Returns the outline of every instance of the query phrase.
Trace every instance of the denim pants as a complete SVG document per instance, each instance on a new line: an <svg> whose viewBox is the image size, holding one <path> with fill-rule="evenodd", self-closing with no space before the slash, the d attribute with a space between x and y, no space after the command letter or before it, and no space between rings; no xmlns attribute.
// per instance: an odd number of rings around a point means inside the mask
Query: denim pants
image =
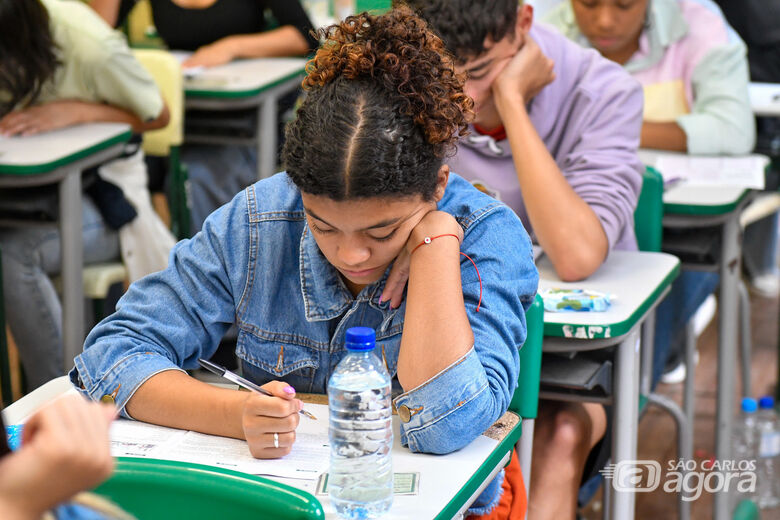
<svg viewBox="0 0 780 520"><path fill-rule="evenodd" d="M227 203L239 192L257 180L257 155L255 147L247 146L199 145L183 145L181 152L181 158L188 170L190 205L190 231L193 235L201 229L206 217L219 207Z"/></svg>
<svg viewBox="0 0 780 520"><path fill-rule="evenodd" d="M64 374L63 364L62 315L61 305L50 277L59 273L61 260L60 234L58 228L54 225L42 227L12 228L0 228L0 250L2 254L3 292L7 321L17 345L27 379L29 391L54 378ZM87 197L82 197L84 263L91 263L114 260L120 257L118 234L106 226L94 203Z"/></svg>
<svg viewBox="0 0 780 520"><path fill-rule="evenodd" d="M752 278L762 275L777 273L778 269L778 221L779 215L776 213L753 223L745 228L743 246L743 259L746 272Z"/></svg>
<svg viewBox="0 0 780 520"><path fill-rule="evenodd" d="M686 325L703 301L718 287L719 275L714 272L695 271L683 269L680 275L673 283L669 293L656 309L656 316L653 361L653 370L652 379L654 387L661 376L668 360L681 360L684 353Z"/></svg>

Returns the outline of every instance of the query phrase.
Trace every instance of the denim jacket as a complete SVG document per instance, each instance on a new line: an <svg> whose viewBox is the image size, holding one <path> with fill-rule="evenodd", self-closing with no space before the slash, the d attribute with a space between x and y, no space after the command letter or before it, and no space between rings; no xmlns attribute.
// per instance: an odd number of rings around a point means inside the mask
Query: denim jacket
<svg viewBox="0 0 780 520"><path fill-rule="evenodd" d="M124 406L141 384L160 371L197 368L197 358L211 358L228 327L235 322L238 328L237 352L245 376L260 384L279 378L302 392L325 393L329 376L345 354L345 331L351 326L367 326L376 329L377 349L395 380L406 304L394 310L379 301L387 274L353 297L336 271L321 253L307 225L300 193L283 172L249 187L207 219L201 232L173 248L168 268L135 282L118 303L117 312L100 323L87 337L84 352L76 358L71 380L95 401L109 394L126 417ZM480 289L477 273L469 260L461 257L463 296L476 343L467 354L418 387L395 396L395 407L407 406L412 416L401 427L401 442L414 452L449 453L471 442L506 411L517 383L519 366L518 349L526 339L525 311L535 295L538 281L530 241L517 216L505 205L481 193L453 173L438 209L452 214L465 230L461 250L473 258L481 275L483 291L481 309L476 312Z"/></svg>

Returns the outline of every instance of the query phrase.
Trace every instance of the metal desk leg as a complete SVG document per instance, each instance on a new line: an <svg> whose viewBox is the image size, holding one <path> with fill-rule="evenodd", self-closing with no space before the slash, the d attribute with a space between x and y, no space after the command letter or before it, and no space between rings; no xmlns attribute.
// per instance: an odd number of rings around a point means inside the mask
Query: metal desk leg
<svg viewBox="0 0 780 520"><path fill-rule="evenodd" d="M631 461L636 460L638 420L639 388L639 380L636 376L639 369L639 328L635 327L623 340L617 347L614 372L614 417L612 447L612 459L615 464L619 464L624 461ZM610 517L614 520L629 520L634 518L635 493L630 490L622 490L613 489ZM631 482L620 482L621 488Z"/></svg>
<svg viewBox="0 0 780 520"><path fill-rule="evenodd" d="M741 269L740 264L741 257L740 248L740 230L737 212L733 212L723 226L722 251L720 270L720 299L718 357L717 407L716 420L715 453L717 461L728 461L732 459L730 442L732 434L736 355L739 321L739 297L738 286ZM721 492L714 495L714 519L723 520L730 517L731 513L728 493Z"/></svg>
<svg viewBox="0 0 780 520"><path fill-rule="evenodd" d="M740 331L740 352L741 384L741 397L747 397L752 395L751 388L751 371L752 349L751 326L751 316L750 303L748 291L743 281L738 279L739 301Z"/></svg>
<svg viewBox="0 0 780 520"><path fill-rule="evenodd" d="M640 393L643 395L649 395L652 391L653 360L654 350L655 314L655 309L649 312L641 326L641 340Z"/></svg>
<svg viewBox="0 0 780 520"><path fill-rule="evenodd" d="M531 476L532 460L533 442L535 419L522 419L522 434L516 445L515 449L517 450L527 496L525 498L530 499ZM527 511L526 516L527 519Z"/></svg>
<svg viewBox="0 0 780 520"><path fill-rule="evenodd" d="M259 179L267 178L275 174L277 147L277 96L269 94L263 99L258 108L258 168L258 175Z"/></svg>
<svg viewBox="0 0 780 520"><path fill-rule="evenodd" d="M59 184L60 220L63 292L63 366L66 371L72 367L74 357L82 351L84 338L83 293L83 257L81 171L75 170L68 173Z"/></svg>

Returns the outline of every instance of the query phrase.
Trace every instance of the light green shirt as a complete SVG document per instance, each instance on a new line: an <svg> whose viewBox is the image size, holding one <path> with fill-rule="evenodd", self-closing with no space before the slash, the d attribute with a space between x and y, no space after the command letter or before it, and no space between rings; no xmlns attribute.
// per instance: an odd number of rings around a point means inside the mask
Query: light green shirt
<svg viewBox="0 0 780 520"><path fill-rule="evenodd" d="M157 118L163 109L163 101L153 78L133 56L122 34L112 29L89 7L76 0L41 0L49 12L52 34L58 49L58 57L61 63L54 75L44 86L36 103L42 103L56 100L75 99L87 102L108 104L135 114L144 122Z"/></svg>

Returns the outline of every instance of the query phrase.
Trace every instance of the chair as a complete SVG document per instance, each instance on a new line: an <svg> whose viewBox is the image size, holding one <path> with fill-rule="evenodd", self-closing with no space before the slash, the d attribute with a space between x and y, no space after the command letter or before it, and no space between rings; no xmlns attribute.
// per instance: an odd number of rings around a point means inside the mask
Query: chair
<svg viewBox="0 0 780 520"><path fill-rule="evenodd" d="M537 295L526 313L527 335L526 341L520 351L520 369L517 388L510 404L509 409L517 413L522 419L522 434L516 445L522 473L527 494L530 490L532 451L535 419L537 415L542 351L544 307L541 296Z"/></svg>
<svg viewBox="0 0 780 520"><path fill-rule="evenodd" d="M150 520L167 520L171 518L205 519L222 518L251 518L257 520L294 520L325 519L325 514L319 501L309 493L261 477L215 467L171 461L130 458L120 458L112 477L93 491L111 500L139 519Z"/></svg>
<svg viewBox="0 0 780 520"><path fill-rule="evenodd" d="M189 235L189 215L186 193L186 172L179 159L179 152L183 137L183 82L179 63L169 52L153 49L134 49L134 55L155 80L168 107L170 115L169 125L161 129L145 132L143 136L143 149L146 155L167 158L170 189L169 194L172 217L172 231L177 238L183 238ZM102 313L99 309L111 286L127 280L127 271L121 262L87 265L83 272L85 296L95 300L95 314L98 319Z"/></svg>

